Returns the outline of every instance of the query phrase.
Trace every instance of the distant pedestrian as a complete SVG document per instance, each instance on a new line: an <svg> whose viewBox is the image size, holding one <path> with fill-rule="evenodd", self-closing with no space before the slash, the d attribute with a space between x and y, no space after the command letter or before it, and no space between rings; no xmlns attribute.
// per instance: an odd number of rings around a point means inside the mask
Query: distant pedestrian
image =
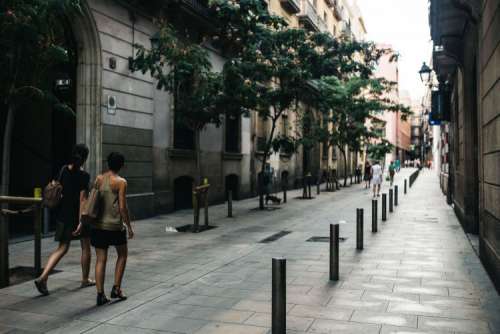
<svg viewBox="0 0 500 334"><path fill-rule="evenodd" d="M365 163L364 171L364 175L365 189L369 189L371 185L372 173L372 167L369 161L367 160Z"/></svg>
<svg viewBox="0 0 500 334"><path fill-rule="evenodd" d="M389 173L390 185L392 188L394 180L394 179L396 168L396 163L393 161L391 161L389 167L388 166Z"/></svg>
<svg viewBox="0 0 500 334"><path fill-rule="evenodd" d="M114 282L110 295L111 298L117 298L124 301L127 297L122 293L121 286L128 254L127 231L129 240L134 237L134 233L130 221L126 197L127 189L127 181L118 174L124 165L125 161L124 156L119 153L113 152L108 155L107 161L109 170L105 173L97 177L96 184L100 192L101 200L101 213L97 223L93 227L91 233L91 243L96 252L96 269L97 305L100 306L110 302L104 292L104 283L108 251L109 246L114 246L117 252L118 256L116 263Z"/></svg>
<svg viewBox="0 0 500 334"><path fill-rule="evenodd" d="M371 168L371 173L373 184L373 197L378 197L380 196L380 192L383 174L383 170L378 161L375 161L375 163Z"/></svg>
<svg viewBox="0 0 500 334"><path fill-rule="evenodd" d="M47 286L48 277L51 272L68 251L72 240L79 239L82 251L81 260L82 275L81 288L95 285L95 282L89 278L91 257L90 244L90 229L86 228L79 228L82 206L87 196L90 177L82 168L90 152L85 144L78 144L73 148L71 158L68 165L63 166L58 176L58 180L62 186L62 196L57 206L54 210L56 225L55 241L59 242L57 249L50 255L42 273L34 282L37 289L42 295L48 295L49 293Z"/></svg>
<svg viewBox="0 0 500 334"><path fill-rule="evenodd" d="M401 167L401 162L398 158L395 163L396 170L399 174Z"/></svg>

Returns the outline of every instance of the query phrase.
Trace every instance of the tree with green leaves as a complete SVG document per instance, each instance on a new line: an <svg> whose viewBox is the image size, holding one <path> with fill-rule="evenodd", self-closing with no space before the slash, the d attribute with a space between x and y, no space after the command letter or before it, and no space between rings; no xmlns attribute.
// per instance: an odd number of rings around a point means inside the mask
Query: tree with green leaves
<svg viewBox="0 0 500 334"><path fill-rule="evenodd" d="M327 119L330 124L327 128L323 127L319 133L319 141L338 148L342 155L344 164L344 187L347 183L347 150L357 153L374 140L380 139L380 134L377 130L367 126L367 121L373 114L386 111L391 112L400 112L405 119L410 112L408 108L388 98L386 93L393 89L394 83L378 78L371 78L353 77L342 81L336 77L326 77L321 80L320 88L322 97L319 104L323 114L323 119Z"/></svg>
<svg viewBox="0 0 500 334"><path fill-rule="evenodd" d="M67 49L64 42L65 36L65 27L60 23L64 20L81 13L80 0L5 0L0 3L0 65L3 69L0 73L0 109L5 112L0 118L5 120L3 130L2 168L0 194L7 195L9 191L10 163L10 154L14 123L16 111L34 102L50 104L55 108L74 115L73 111L67 105L60 103L56 97L51 93L53 82L50 74L55 68L67 66L72 59L71 51Z"/></svg>
<svg viewBox="0 0 500 334"><path fill-rule="evenodd" d="M135 58L131 62L132 71L140 71L144 74L148 72L156 81L157 89L165 90L173 95L176 126L185 126L193 131L196 155L197 177L196 183L200 186L202 177L201 164L200 134L208 124L220 125L222 115L218 104L220 100L222 85L222 75L213 71L207 50L201 44L194 41L188 36L184 36L164 21L159 22L160 29L156 36L156 43L149 49L142 45L136 45L137 51Z"/></svg>

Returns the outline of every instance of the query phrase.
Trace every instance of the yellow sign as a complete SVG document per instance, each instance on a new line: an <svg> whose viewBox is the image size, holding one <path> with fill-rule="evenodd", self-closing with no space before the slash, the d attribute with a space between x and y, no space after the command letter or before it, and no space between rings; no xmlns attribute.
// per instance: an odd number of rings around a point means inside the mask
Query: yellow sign
<svg viewBox="0 0 500 334"><path fill-rule="evenodd" d="M204 178L203 183L204 185L208 184L208 178Z"/></svg>
<svg viewBox="0 0 500 334"><path fill-rule="evenodd" d="M42 198L42 188L38 187L37 187L35 188L34 189L34 197L37 198Z"/></svg>

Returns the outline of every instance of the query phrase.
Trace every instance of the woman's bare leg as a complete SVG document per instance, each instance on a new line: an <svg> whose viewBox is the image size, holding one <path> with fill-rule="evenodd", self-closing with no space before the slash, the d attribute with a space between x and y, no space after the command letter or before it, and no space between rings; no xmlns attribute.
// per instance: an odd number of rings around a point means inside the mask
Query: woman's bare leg
<svg viewBox="0 0 500 334"><path fill-rule="evenodd" d="M117 254L118 252L118 257L116 263L115 272L114 285L120 289L125 269L128 253L128 247L125 243L125 245L116 246Z"/></svg>
<svg viewBox="0 0 500 334"><path fill-rule="evenodd" d="M83 283L87 283L89 281L89 277L91 261L91 249L90 238L82 238L80 241L82 252L81 257L82 277L82 281Z"/></svg>
<svg viewBox="0 0 500 334"><path fill-rule="evenodd" d="M51 271L55 268L58 263L67 252L69 248L70 244L70 242L60 242L60 243L57 249L50 255L46 265L42 273L39 278L42 281L46 282Z"/></svg>
<svg viewBox="0 0 500 334"><path fill-rule="evenodd" d="M97 292L100 293L104 293L104 285L106 268L107 258L107 249L96 248L96 265L95 269L96 283Z"/></svg>

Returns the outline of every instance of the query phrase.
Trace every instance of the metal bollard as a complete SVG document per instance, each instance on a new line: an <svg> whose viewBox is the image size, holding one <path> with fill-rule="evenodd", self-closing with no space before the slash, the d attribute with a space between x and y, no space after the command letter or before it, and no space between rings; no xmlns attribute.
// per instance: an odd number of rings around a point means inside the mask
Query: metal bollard
<svg viewBox="0 0 500 334"><path fill-rule="evenodd" d="M228 212L227 216L229 217L233 217L232 212L232 192L230 189L228 192Z"/></svg>
<svg viewBox="0 0 500 334"><path fill-rule="evenodd" d="M272 261L272 334L286 334L286 258L273 258Z"/></svg>
<svg viewBox="0 0 500 334"><path fill-rule="evenodd" d="M330 224L330 252L329 273L329 277L331 281L338 281L339 277L339 224Z"/></svg>
<svg viewBox="0 0 500 334"><path fill-rule="evenodd" d="M320 183L317 183L317 195L320 195Z"/></svg>
<svg viewBox="0 0 500 334"><path fill-rule="evenodd" d="M372 232L374 233L378 232L378 201L376 200L372 200Z"/></svg>
<svg viewBox="0 0 500 334"><path fill-rule="evenodd" d="M404 194L407 194L407 179L405 179L404 182Z"/></svg>
<svg viewBox="0 0 500 334"><path fill-rule="evenodd" d="M394 190L394 205L397 206L398 206L398 185L395 185Z"/></svg>
<svg viewBox="0 0 500 334"><path fill-rule="evenodd" d="M364 225L363 221L364 215L364 209L360 208L358 209L357 210L357 218L356 223L357 221L356 228L356 243L357 247L355 247L359 250L363 250L363 239Z"/></svg>
<svg viewBox="0 0 500 334"><path fill-rule="evenodd" d="M386 221L387 219L387 194L383 193L382 196L382 221Z"/></svg>
<svg viewBox="0 0 500 334"><path fill-rule="evenodd" d="M283 203L287 203L287 191L285 187L283 190Z"/></svg>
<svg viewBox="0 0 500 334"><path fill-rule="evenodd" d="M389 212L392 213L393 211L393 189L389 189Z"/></svg>

